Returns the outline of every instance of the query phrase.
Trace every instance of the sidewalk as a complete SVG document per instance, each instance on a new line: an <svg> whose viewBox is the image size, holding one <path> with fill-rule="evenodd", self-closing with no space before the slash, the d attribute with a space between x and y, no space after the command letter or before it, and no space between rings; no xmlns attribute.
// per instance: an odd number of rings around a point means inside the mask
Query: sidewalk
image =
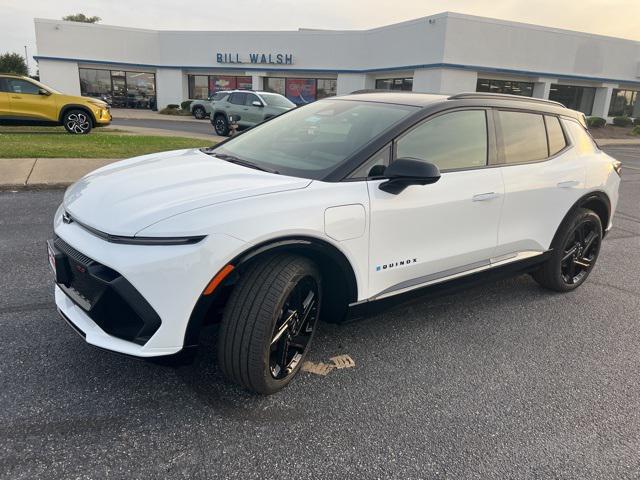
<svg viewBox="0 0 640 480"><path fill-rule="evenodd" d="M121 160L119 159L89 159L67 158L26 158L6 159L2 158L0 162L0 190L8 190L30 188L44 188L65 187L76 181L86 174L103 166Z"/></svg>
<svg viewBox="0 0 640 480"><path fill-rule="evenodd" d="M144 109L128 109L112 108L111 112L113 119L128 119L151 120L156 120L179 121L184 122L205 123L209 120L198 120L191 116L167 115L160 114L155 111Z"/></svg>

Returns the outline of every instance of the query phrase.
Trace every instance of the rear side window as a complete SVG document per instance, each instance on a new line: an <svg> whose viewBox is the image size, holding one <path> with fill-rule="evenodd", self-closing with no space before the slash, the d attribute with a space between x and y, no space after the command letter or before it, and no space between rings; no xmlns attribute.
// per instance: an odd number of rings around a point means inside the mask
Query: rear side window
<svg viewBox="0 0 640 480"><path fill-rule="evenodd" d="M502 133L501 138L504 155L504 163L510 164L536 161L545 159L548 155L547 142L547 138L543 116L540 114L522 112L502 111L498 111L498 116L500 127Z"/></svg>
<svg viewBox="0 0 640 480"><path fill-rule="evenodd" d="M479 167L487 165L487 127L486 114L484 110L470 110L468 111L458 111L438 116L419 125L397 141L397 147L396 158L411 157L435 164L442 170Z"/></svg>
<svg viewBox="0 0 640 480"><path fill-rule="evenodd" d="M545 115L545 119L549 148L549 156L555 155L566 147L566 140L559 120L557 117Z"/></svg>
<svg viewBox="0 0 640 480"><path fill-rule="evenodd" d="M574 142L575 147L579 154L590 154L598 151L598 149L591 137L579 123L575 121L563 119L563 123L567 128Z"/></svg>
<svg viewBox="0 0 640 480"><path fill-rule="evenodd" d="M5 78L0 78L0 92L8 92L8 91Z"/></svg>

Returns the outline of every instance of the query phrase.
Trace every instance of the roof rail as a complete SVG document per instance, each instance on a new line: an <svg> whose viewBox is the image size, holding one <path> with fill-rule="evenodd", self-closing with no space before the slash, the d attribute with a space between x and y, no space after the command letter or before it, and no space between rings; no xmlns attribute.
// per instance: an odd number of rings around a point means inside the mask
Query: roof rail
<svg viewBox="0 0 640 480"><path fill-rule="evenodd" d="M528 97L516 95L482 92L464 92L448 97L449 100L464 99L498 99L513 100L534 103L550 104L566 108L562 103L556 101L532 97Z"/></svg>

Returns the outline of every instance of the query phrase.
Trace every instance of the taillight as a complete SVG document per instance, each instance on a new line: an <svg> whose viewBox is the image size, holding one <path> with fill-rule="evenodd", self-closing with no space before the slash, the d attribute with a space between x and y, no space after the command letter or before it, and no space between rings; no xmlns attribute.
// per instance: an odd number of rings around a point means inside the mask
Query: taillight
<svg viewBox="0 0 640 480"><path fill-rule="evenodd" d="M617 174L620 176L622 175L622 162L621 162L617 160L613 160L612 165L613 163L613 167Z"/></svg>

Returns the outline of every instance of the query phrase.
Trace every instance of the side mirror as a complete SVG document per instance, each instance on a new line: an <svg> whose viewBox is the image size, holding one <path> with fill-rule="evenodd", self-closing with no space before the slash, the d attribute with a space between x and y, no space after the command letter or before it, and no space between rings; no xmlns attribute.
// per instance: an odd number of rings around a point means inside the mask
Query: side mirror
<svg viewBox="0 0 640 480"><path fill-rule="evenodd" d="M259 101L253 101L252 104L253 106L258 107L263 107L263 104Z"/></svg>
<svg viewBox="0 0 640 480"><path fill-rule="evenodd" d="M40 96L41 95L47 96L51 95L51 92L43 88L39 88L38 92Z"/></svg>
<svg viewBox="0 0 640 480"><path fill-rule="evenodd" d="M391 194L398 194L411 185L425 185L437 182L441 176L439 169L436 165L413 158L400 158L393 162L385 169L384 174L387 180L379 185L380 189Z"/></svg>

